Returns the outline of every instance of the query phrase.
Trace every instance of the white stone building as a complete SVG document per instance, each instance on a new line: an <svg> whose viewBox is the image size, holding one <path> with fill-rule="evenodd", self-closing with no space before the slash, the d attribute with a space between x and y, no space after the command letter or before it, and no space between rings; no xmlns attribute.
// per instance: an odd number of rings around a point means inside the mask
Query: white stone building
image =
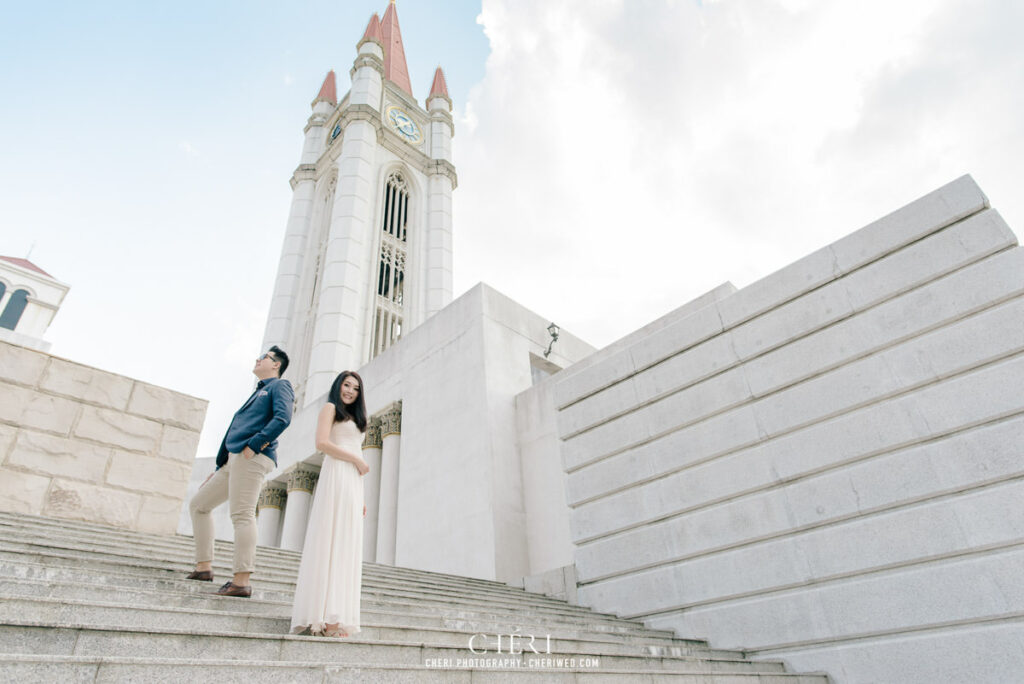
<svg viewBox="0 0 1024 684"><path fill-rule="evenodd" d="M300 549L321 456L313 448L316 416L333 376L349 368L362 374L372 421L367 440L365 560L475 577L520 582L719 646L786 660L797 670L823 670L842 683L1014 682L1024 668L1024 595L1019 578L1024 562L1024 394L1024 265L1016 237L967 176L741 290L727 283L598 351L483 284L451 301L451 107L439 69L423 109L411 97L393 2L380 22L371 19L353 66L351 91L336 105L332 73L313 104L265 340L286 348L294 362L287 375L299 387L297 412L279 447L279 464L260 498L260 543Z"/></svg>
<svg viewBox="0 0 1024 684"><path fill-rule="evenodd" d="M70 288L27 259L0 255L0 339L47 352L51 345L42 338Z"/></svg>

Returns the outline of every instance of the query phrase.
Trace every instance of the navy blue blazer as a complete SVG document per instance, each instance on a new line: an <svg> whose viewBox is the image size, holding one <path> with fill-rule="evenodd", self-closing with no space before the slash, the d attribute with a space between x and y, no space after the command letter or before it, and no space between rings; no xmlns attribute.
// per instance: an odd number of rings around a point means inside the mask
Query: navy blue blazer
<svg viewBox="0 0 1024 684"><path fill-rule="evenodd" d="M278 378L270 378L259 382L253 394L235 414L222 442L217 456L216 463L218 469L227 463L229 453L240 453L247 446L257 453L261 453L267 456L276 464L276 454L277 438L290 424L293 409L294 393L291 384L286 380Z"/></svg>

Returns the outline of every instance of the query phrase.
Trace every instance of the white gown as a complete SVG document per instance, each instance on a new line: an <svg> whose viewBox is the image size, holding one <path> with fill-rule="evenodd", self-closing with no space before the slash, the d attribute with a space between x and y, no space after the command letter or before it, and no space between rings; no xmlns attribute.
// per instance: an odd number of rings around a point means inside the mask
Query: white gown
<svg viewBox="0 0 1024 684"><path fill-rule="evenodd" d="M291 633L299 633L308 628L314 631L322 630L325 624L337 624L350 635L360 632L360 605L364 498L363 479L353 464L325 455L311 508L298 574L291 621ZM330 441L347 451L361 455L363 436L353 421L347 420L331 426Z"/></svg>

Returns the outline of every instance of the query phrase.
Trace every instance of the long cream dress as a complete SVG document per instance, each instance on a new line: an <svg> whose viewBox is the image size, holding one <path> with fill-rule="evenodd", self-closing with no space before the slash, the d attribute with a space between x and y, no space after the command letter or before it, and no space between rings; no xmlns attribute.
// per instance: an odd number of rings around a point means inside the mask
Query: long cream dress
<svg viewBox="0 0 1024 684"><path fill-rule="evenodd" d="M325 455L311 508L298 574L291 621L291 633L300 633L308 627L314 631L322 630L325 624L337 624L350 635L360 632L360 605L364 500L363 479L353 464ZM361 455L363 436L353 421L347 420L331 426L330 441L347 451Z"/></svg>

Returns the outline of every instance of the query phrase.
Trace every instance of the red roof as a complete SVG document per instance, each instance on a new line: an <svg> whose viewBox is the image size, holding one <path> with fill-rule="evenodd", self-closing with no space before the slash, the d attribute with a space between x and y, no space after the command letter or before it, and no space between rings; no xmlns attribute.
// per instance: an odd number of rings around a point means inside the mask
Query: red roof
<svg viewBox="0 0 1024 684"><path fill-rule="evenodd" d="M434 78L431 86L428 98L438 95L446 97L449 97L446 82L441 68L439 65L435 72Z"/></svg>
<svg viewBox="0 0 1024 684"><path fill-rule="evenodd" d="M39 273L48 277L53 278L53 276L26 259L14 257L0 256L0 260L8 262L16 265Z"/></svg>
<svg viewBox="0 0 1024 684"><path fill-rule="evenodd" d="M383 39L381 35L381 27L380 20L376 12L371 17L361 42L369 40L373 40L383 45Z"/></svg>
<svg viewBox="0 0 1024 684"><path fill-rule="evenodd" d="M337 103L336 91L335 72L331 69L326 76L318 95L315 101L325 100L333 104Z"/></svg>
<svg viewBox="0 0 1024 684"><path fill-rule="evenodd" d="M411 96L412 92L395 5L392 0L381 21L381 32L384 49L384 76Z"/></svg>

